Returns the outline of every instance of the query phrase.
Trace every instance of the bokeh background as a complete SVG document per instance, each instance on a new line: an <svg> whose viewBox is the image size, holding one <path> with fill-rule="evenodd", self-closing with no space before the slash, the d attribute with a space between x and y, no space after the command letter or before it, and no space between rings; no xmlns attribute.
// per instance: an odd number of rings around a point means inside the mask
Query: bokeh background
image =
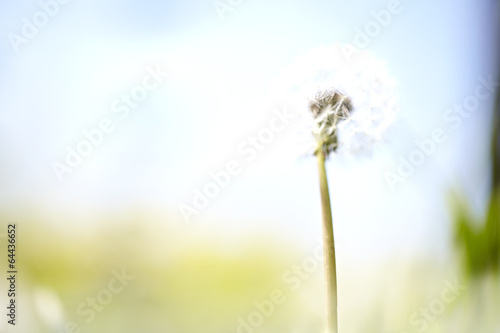
<svg viewBox="0 0 500 333"><path fill-rule="evenodd" d="M323 332L322 264L314 256L321 239L321 215L315 159L298 156L293 126L287 127L248 162L237 149L267 126L276 109L295 108L275 99L271 87L281 70L310 49L340 43L355 43L377 14L393 5L391 1L272 1L253 0L119 1L115 0L58 2L52 17L29 38L13 48L12 34L22 35L23 26L51 2L1 0L0 7L0 173L1 275L5 274L7 223L18 224L18 321L15 328L0 320L2 332ZM388 141L380 145L369 158L334 158L327 162L338 251L340 332L500 332L500 280L497 274L500 250L498 116L497 91L492 91L456 129L443 119L448 110L474 93L482 77L498 82L499 1L490 0L398 1L401 11L369 39L365 48L384 60L397 83L401 114ZM107 117L115 127L72 172L58 179L52 164L65 161L68 146L73 148ZM238 160L241 172L202 209L187 220L181 212L182 205L192 205L195 193L212 181L209 173L223 171L231 160ZM448 138L407 177L392 188L386 179L387 172L396 173L401 160L406 158L439 127ZM164 81L124 118L112 111L114 101L141 83L151 67L168 73ZM76 309L90 298L105 297L110 281L122 270L135 277L106 304L97 308L91 321ZM282 291L285 300L257 316L258 304L269 300L275 290ZM441 302L449 285L460 285L452 302ZM4 280L0 291L2 307L7 304L7 286ZM244 327L252 318L258 325Z"/></svg>

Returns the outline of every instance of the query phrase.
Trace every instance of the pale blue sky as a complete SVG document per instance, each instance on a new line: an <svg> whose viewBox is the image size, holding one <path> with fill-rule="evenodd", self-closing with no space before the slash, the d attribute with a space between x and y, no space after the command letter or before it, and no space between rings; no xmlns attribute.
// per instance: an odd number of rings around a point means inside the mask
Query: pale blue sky
<svg viewBox="0 0 500 333"><path fill-rule="evenodd" d="M179 218L178 203L190 203L193 189L203 187L209 179L208 173L223 168L229 160L241 158L236 151L238 145L269 122L274 106L267 86L280 69L311 48L341 42L351 44L357 27L363 29L372 18L369 13L384 9L390 1L277 1L245 0L220 21L211 0L165 1L73 1L61 7L59 11L40 32L15 54L6 35L20 32L23 17L30 17L40 9L37 1L4 1L0 3L0 102L1 206L15 219L15 206L36 205L41 212L71 211L81 216L102 208L119 210L134 204L161 209ZM498 0L418 1L401 0L402 11L371 42L369 48L387 62L392 75L397 79L402 119L396 128L393 140L371 159L350 162L330 161L328 165L338 238L350 252L387 253L402 250L444 251L448 220L445 204L445 192L453 185L462 186L479 213L487 190L487 145L489 120L493 99L487 99L457 131L447 128L441 117L447 109L473 92L479 76L496 75ZM243 170L195 221L194 227L242 232L253 229L288 230L312 242L320 233L320 210L314 159L296 159L291 155L290 132L278 137L253 163L242 164ZM64 159L66 146L73 146L82 139L82 130L93 128L105 117L113 118L116 130L61 184L51 169L51 162ZM382 174L396 169L398 156L406 156L416 148L414 141L427 138L435 127L443 127L449 139L392 194ZM147 65L168 69L172 75L126 119L120 120L111 111L112 101L142 81Z"/></svg>

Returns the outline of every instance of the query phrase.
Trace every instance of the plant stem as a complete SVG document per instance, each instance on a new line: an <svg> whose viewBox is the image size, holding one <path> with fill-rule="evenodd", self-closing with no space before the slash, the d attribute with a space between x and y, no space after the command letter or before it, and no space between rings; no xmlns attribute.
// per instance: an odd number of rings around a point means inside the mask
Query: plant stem
<svg viewBox="0 0 500 333"><path fill-rule="evenodd" d="M337 312L337 286L336 263L334 239L332 216L330 198L326 172L325 165L325 155L321 148L317 153L320 186L323 224L323 244L325 272L326 300L327 333L338 333Z"/></svg>

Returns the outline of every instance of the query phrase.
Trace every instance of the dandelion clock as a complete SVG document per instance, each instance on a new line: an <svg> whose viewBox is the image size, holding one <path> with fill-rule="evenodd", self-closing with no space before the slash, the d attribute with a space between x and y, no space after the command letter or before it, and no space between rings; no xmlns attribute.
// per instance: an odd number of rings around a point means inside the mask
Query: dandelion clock
<svg viewBox="0 0 500 333"><path fill-rule="evenodd" d="M371 150L374 144L384 139L384 134L394 121L397 113L394 89L394 80L389 77L385 64L369 53L348 45L344 46L321 47L311 51L298 59L282 71L274 89L301 113L301 143L308 155L317 157L321 198L326 295L326 333L338 333L337 310L337 280L334 232L325 161L346 154L365 154Z"/></svg>

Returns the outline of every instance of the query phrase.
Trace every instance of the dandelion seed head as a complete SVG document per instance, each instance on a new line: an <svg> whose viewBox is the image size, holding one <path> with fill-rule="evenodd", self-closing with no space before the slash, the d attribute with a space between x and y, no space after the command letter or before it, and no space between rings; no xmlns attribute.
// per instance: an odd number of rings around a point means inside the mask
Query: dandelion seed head
<svg viewBox="0 0 500 333"><path fill-rule="evenodd" d="M304 118L301 138L302 146L307 145L306 152L316 154L321 148L326 155L334 152L339 154L348 153L356 154L369 152L375 142L384 140L384 134L394 121L398 111L395 94L395 82L388 74L386 64L364 50L352 55L349 60L344 55L341 46L319 47L307 53L283 70L275 84L275 91L285 98L287 102L308 113Z"/></svg>

